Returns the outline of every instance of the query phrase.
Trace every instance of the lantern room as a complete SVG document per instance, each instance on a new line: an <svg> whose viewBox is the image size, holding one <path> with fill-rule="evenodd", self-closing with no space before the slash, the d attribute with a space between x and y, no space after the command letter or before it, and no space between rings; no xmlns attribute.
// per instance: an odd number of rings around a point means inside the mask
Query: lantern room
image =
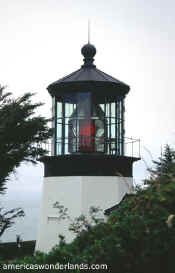
<svg viewBox="0 0 175 273"><path fill-rule="evenodd" d="M84 57L84 63L80 69L48 86L48 90L52 97L53 105L52 103L54 135L52 145L52 156L91 154L98 154L124 156L124 139L125 135L124 122L124 117L125 109L124 102L126 94L129 92L129 86L122 82L97 69L93 62L96 53L96 49L92 44L88 44L82 47L81 53Z"/></svg>

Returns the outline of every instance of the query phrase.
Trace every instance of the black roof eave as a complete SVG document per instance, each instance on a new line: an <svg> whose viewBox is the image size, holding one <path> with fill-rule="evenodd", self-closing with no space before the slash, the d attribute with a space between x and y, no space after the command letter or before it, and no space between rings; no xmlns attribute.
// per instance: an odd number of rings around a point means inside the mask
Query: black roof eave
<svg viewBox="0 0 175 273"><path fill-rule="evenodd" d="M90 88L92 92L93 93L98 94L99 91L103 91L101 92L103 93L107 92L107 94L118 95L124 96L129 92L130 88L128 85L121 83L112 82L108 81L98 81L88 80L90 81L86 81L60 82L58 81L53 83L49 85L47 89L49 93L53 96L64 94L66 92L84 92L89 91Z"/></svg>

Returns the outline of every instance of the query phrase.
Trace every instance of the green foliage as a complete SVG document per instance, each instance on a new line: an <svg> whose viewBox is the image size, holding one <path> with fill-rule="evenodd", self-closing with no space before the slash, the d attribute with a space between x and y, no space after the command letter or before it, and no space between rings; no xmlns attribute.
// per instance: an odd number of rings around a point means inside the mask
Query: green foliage
<svg viewBox="0 0 175 273"><path fill-rule="evenodd" d="M23 217L25 216L24 211L20 208L10 209L12 210L6 211L4 213L3 208L0 208L0 238L4 232L14 224L14 221L16 218Z"/></svg>
<svg viewBox="0 0 175 273"><path fill-rule="evenodd" d="M35 112L43 103L32 103L31 98L35 94L27 93L22 96L17 98L13 98L11 93L7 93L3 94L3 87L0 88L1 93L0 98L0 167L0 195L4 192L5 188L5 184L9 176L16 168L20 166L21 162L26 161L36 163L38 156L42 156L48 153L47 151L41 147L40 143L47 141L50 136L51 138L52 131L48 127L48 120L41 116L34 116Z"/></svg>
<svg viewBox="0 0 175 273"><path fill-rule="evenodd" d="M59 220L65 220L65 219L69 220L70 223L69 230L76 234L80 234L82 231L91 229L92 225L93 227L94 225L104 221L104 219L100 217L101 211L102 211L100 208L96 207L90 207L89 211L89 215L90 217L84 215L80 215L80 216L74 219L71 218L68 213L68 209L66 208L58 202L56 202L53 206L53 207L58 209ZM61 234L60 237L61 239Z"/></svg>
<svg viewBox="0 0 175 273"><path fill-rule="evenodd" d="M151 175L150 178L151 179L145 180L145 184L148 185L165 184L170 182L172 180L170 179L175 179L175 171L174 173L175 167L175 151L167 144L164 149L163 153L159 159L158 161L153 161L155 167L153 168L155 169L148 169Z"/></svg>
<svg viewBox="0 0 175 273"><path fill-rule="evenodd" d="M36 111L43 103L32 103L31 99L34 94L26 93L20 97L16 98L13 98L11 93L4 93L4 87L0 87L0 194L4 194L6 189L6 183L8 180L11 173L15 172L16 168L20 166L21 162L31 162L36 164L38 156L43 156L47 154L47 150L41 148L41 143L45 142L50 138L52 134L52 130L48 128L48 123L49 119L45 119L44 117L34 115ZM1 207L0 212L0 237L6 229L11 227L14 224L14 220L18 217L23 217L24 213L22 209L18 208L8 211L4 211Z"/></svg>
<svg viewBox="0 0 175 273"><path fill-rule="evenodd" d="M150 178L151 181L146 188L137 187L134 194L127 195L109 217L107 221L97 221L97 225L91 224L87 225L85 218L76 219L76 223L80 223L81 229L74 228L78 233L72 243L67 244L62 237L59 244L48 254L38 253L33 257L27 257L20 261L15 262L20 263L29 262L33 264L55 264L59 263L65 264L69 263L76 264L84 263L89 265L96 264L107 264L108 270L101 269L97 272L128 273L146 273L150 272L159 273L175 273L175 262L174 258L175 248L175 182L173 164L171 171L167 172L166 183L162 183L162 177L164 173L156 175ZM87 270L70 270L68 272L87 272ZM49 272L60 272L52 270ZM65 212L63 208L60 209Z"/></svg>

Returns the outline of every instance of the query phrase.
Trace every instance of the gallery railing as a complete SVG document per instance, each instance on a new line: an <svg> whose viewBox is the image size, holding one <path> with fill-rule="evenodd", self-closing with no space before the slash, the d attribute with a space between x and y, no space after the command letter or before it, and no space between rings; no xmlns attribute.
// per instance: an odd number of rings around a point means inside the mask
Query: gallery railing
<svg viewBox="0 0 175 273"><path fill-rule="evenodd" d="M99 153L107 155L125 156L132 157L140 158L140 139L137 139L126 137L120 140L115 141L117 140L114 138L108 138L101 142L101 138L99 139L96 137L92 139L79 137L79 138L75 137L77 138L65 138L63 139L61 138L54 142L51 141L45 142L41 144L37 144L37 147L41 147L46 150L48 151L48 156L60 155L64 155L88 153ZM64 153L62 152L63 150L63 144L64 146Z"/></svg>

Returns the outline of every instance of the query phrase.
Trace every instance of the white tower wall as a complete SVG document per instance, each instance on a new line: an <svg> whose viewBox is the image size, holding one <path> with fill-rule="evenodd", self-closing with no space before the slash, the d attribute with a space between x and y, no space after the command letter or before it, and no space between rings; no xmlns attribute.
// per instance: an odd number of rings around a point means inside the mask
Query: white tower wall
<svg viewBox="0 0 175 273"><path fill-rule="evenodd" d="M61 234L65 236L67 242L70 242L74 238L74 234L68 230L69 222L66 220L59 220L58 208L53 208L54 203L58 202L66 208L68 208L68 214L73 219L83 214L87 215L91 206L99 207L103 210L110 208L120 202L126 192L127 193L132 192L133 178L131 177L103 176L67 176L63 177L44 177L43 192L41 207L39 229L39 235L36 244L36 250L47 252L59 242L58 234Z"/></svg>

